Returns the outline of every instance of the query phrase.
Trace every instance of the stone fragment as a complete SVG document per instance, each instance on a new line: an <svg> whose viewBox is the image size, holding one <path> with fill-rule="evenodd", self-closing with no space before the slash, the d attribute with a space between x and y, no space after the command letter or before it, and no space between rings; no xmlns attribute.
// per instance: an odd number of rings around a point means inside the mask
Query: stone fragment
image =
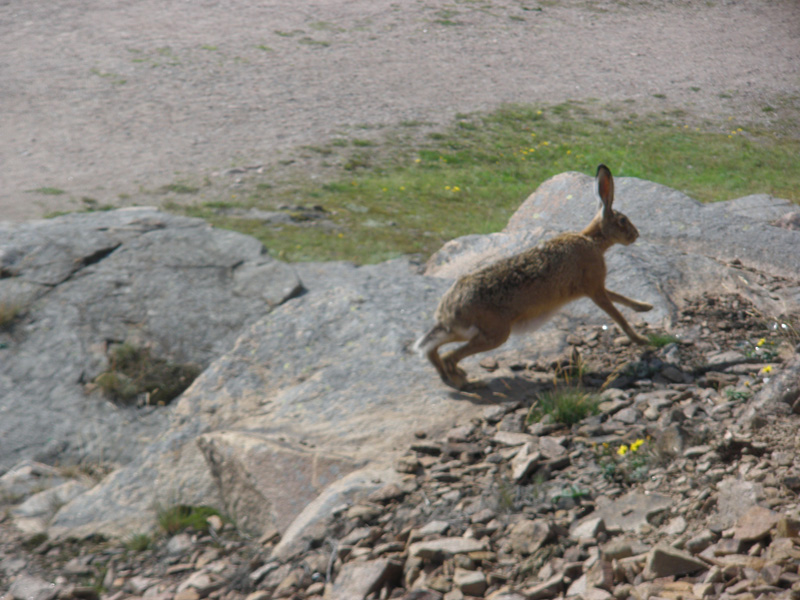
<svg viewBox="0 0 800 600"><path fill-rule="evenodd" d="M648 553L643 574L645 580L651 580L663 577L677 576L693 574L707 569L709 567L705 563L684 552L671 547L663 546L657 546Z"/></svg>
<svg viewBox="0 0 800 600"><path fill-rule="evenodd" d="M800 519L784 516L781 517L776 525L776 537L781 538L796 538L800 537Z"/></svg>
<svg viewBox="0 0 800 600"><path fill-rule="evenodd" d="M731 477L727 477L717 484L718 491L717 506L718 514L714 516L711 522L717 529L726 529L733 526L741 516L763 499L764 495L763 486L757 482L747 481Z"/></svg>
<svg viewBox="0 0 800 600"><path fill-rule="evenodd" d="M186 553L193 548L194 544L191 536L187 533L179 533L171 537L166 548L169 555L178 555Z"/></svg>
<svg viewBox="0 0 800 600"><path fill-rule="evenodd" d="M526 600L546 600L554 598L560 594L564 587L564 582L563 575L559 574L541 583L525 589L522 592Z"/></svg>
<svg viewBox="0 0 800 600"><path fill-rule="evenodd" d="M427 541L415 542L409 546L409 556L414 557L418 557L429 560L438 561L457 554L465 554L486 549L486 541L460 537L451 537Z"/></svg>
<svg viewBox="0 0 800 600"><path fill-rule="evenodd" d="M526 443L512 460L511 464L512 472L512 478L515 483L519 483L529 476L538 462L541 458L541 453L533 447L532 443Z"/></svg>
<svg viewBox="0 0 800 600"><path fill-rule="evenodd" d="M535 446L538 442L539 438L529 433L515 433L511 431L497 431L492 437L493 442L501 446L521 446L524 444L532 444Z"/></svg>
<svg viewBox="0 0 800 600"><path fill-rule="evenodd" d="M546 521L541 519L535 520L524 519L513 525L508 535L508 540L513 550L518 553L524 555L529 555L534 553L540 548L550 539L552 532L550 524Z"/></svg>
<svg viewBox="0 0 800 600"><path fill-rule="evenodd" d="M331 600L352 600L364 598L381 588L386 581L394 581L399 583L402 572L402 566L396 561L389 559L379 559L365 562L348 562L343 566L330 590L330 595L325 596Z"/></svg>
<svg viewBox="0 0 800 600"><path fill-rule="evenodd" d="M620 529L629 532L637 532L649 524L649 519L671 507L673 503L672 499L667 496L656 493L644 493L633 491L613 501L598 502L597 517L603 518L605 525L608 530Z"/></svg>
<svg viewBox="0 0 800 600"><path fill-rule="evenodd" d="M759 506L754 506L738 519L734 529L734 537L745 542L753 542L765 538L780 519L780 515L766 508Z"/></svg>
<svg viewBox="0 0 800 600"><path fill-rule="evenodd" d="M55 585L37 577L25 574L21 574L14 580L9 589L10 597L16 600L53 600L58 594L58 590Z"/></svg>
<svg viewBox="0 0 800 600"><path fill-rule="evenodd" d="M709 530L705 530L691 538L687 541L685 546L687 550L693 554L698 554L713 544L717 538L715 534Z"/></svg>
<svg viewBox="0 0 800 600"><path fill-rule="evenodd" d="M453 583L464 595L473 596L483 596L487 586L486 578L484 572L456 568L453 577Z"/></svg>
<svg viewBox="0 0 800 600"><path fill-rule="evenodd" d="M390 483L372 493L368 497L368 501L381 504L386 504L394 500L402 498L406 493L395 483Z"/></svg>
<svg viewBox="0 0 800 600"><path fill-rule="evenodd" d="M605 531L605 523L602 517L594 515L589 515L587 518L574 524L570 529L570 537L575 540L597 538L600 532Z"/></svg>

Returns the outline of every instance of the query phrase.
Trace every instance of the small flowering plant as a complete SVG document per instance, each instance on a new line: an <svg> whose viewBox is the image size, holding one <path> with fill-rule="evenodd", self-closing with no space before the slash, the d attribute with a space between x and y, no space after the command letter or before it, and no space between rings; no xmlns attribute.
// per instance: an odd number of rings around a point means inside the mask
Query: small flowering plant
<svg viewBox="0 0 800 600"><path fill-rule="evenodd" d="M650 437L646 439L637 439L629 444L622 444L615 447L606 442L594 446L595 457L606 478L621 483L628 484L646 479L651 455L649 445Z"/></svg>

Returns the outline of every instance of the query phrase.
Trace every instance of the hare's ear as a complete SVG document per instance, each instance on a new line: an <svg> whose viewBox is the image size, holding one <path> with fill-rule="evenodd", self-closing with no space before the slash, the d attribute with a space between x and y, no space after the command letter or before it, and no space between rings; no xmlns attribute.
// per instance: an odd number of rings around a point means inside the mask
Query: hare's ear
<svg viewBox="0 0 800 600"><path fill-rule="evenodd" d="M598 166L595 184L595 193L602 205L604 210L604 216L612 216L612 205L614 198L614 184L612 175L608 167L603 164Z"/></svg>

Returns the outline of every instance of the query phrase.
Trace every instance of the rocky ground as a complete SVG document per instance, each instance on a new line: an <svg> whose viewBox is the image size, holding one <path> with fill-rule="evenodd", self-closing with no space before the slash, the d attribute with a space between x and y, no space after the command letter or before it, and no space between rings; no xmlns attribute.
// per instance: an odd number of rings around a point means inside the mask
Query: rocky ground
<svg viewBox="0 0 800 600"><path fill-rule="evenodd" d="M152 598L162 600L304 598L363 598L532 600L561 597L606 598L800 598L800 472L798 322L796 318L766 319L739 295L699 297L686 304L664 347L642 351L603 327L579 327L570 338L571 350L559 359L538 363L503 364L503 355L480 363L485 372L508 368L545 391L581 382L601 394L600 413L567 428L549 417L528 423L536 399L487 405L481 417L458 425L440 439L419 431L395 466L404 479L334 511L333 521L306 531L304 550L292 556L273 557L278 532L253 539L213 516L207 532L192 530L157 537L147 550L134 550L133 540L48 540L43 536L26 537L13 528L10 505L0 525L0 588L9 590L2 598L50 600L54 598Z"/></svg>

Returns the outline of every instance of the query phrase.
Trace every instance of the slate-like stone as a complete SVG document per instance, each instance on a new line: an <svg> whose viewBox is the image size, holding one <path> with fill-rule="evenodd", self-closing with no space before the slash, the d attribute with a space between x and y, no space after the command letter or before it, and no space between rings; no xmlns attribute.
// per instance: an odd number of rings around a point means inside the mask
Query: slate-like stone
<svg viewBox="0 0 800 600"><path fill-rule="evenodd" d="M482 550L486 548L486 542L470 538L456 537L449 537L426 541L416 542L410 545L408 550L409 556L416 557L436 561L458 554L465 554Z"/></svg>
<svg viewBox="0 0 800 600"><path fill-rule="evenodd" d="M380 559L366 562L348 562L342 568L326 597L332 600L356 600L365 598L370 594L377 590L386 582L390 580L399 580L402 573L402 567L398 562L388 559Z"/></svg>
<svg viewBox="0 0 800 600"><path fill-rule="evenodd" d="M648 580L656 579L662 577L678 576L696 573L707 569L708 565L702 561L685 552L666 546L659 546L654 548L648 553L643 574L644 578Z"/></svg>
<svg viewBox="0 0 800 600"><path fill-rule="evenodd" d="M768 536L773 527L778 523L781 518L780 514L766 508L759 506L753 506L737 520L734 530L734 538L746 542L754 542L762 539Z"/></svg>

